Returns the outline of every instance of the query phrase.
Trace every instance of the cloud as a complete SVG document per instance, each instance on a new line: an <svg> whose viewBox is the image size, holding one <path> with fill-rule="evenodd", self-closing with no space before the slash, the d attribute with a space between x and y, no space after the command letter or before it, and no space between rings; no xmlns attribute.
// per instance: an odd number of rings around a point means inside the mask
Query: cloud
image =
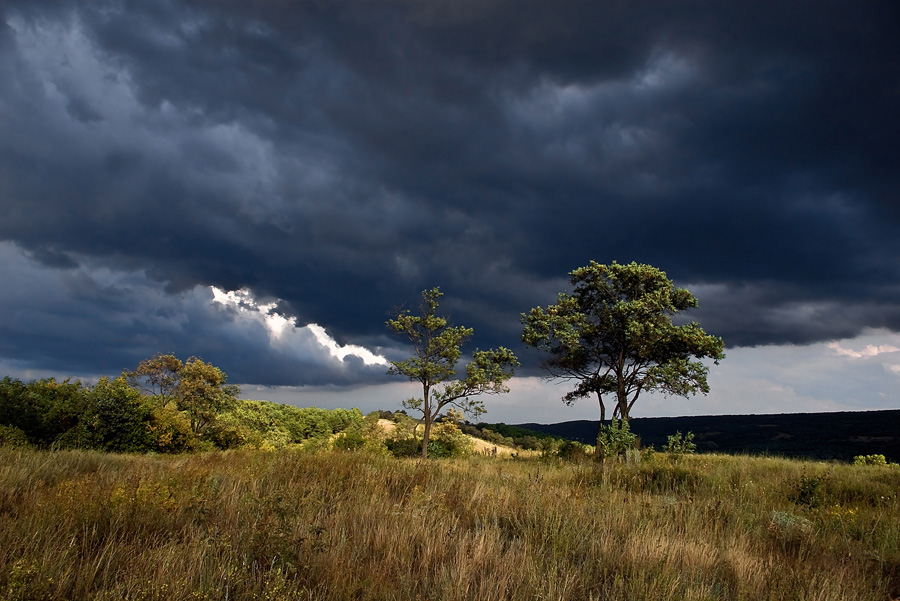
<svg viewBox="0 0 900 601"><path fill-rule="evenodd" d="M834 341L827 344L828 348L834 350L838 355L855 358L874 357L886 353L891 353L900 352L900 348L890 345L866 345L865 348L859 351L843 348L839 342Z"/></svg>
<svg viewBox="0 0 900 601"><path fill-rule="evenodd" d="M132 369L139 361L158 353L175 353L183 358L198 355L222 368L234 383L258 383L283 385L331 383L349 385L384 380L386 358L359 345L339 345L318 326L297 328L291 319L277 314L275 303L258 303L249 291L227 293L201 285L174 295L144 273L101 268L78 256L79 267L72 269L52 268L40 265L9 243L0 243L0 278L8 284L0 294L0 309L7 317L0 326L0 357L12 368L11 374L67 373L91 378ZM384 351L396 354L397 350L388 346Z"/></svg>
<svg viewBox="0 0 900 601"><path fill-rule="evenodd" d="M387 366L388 362L386 358L358 345L340 345L326 333L325 328L317 324L310 324L298 329L295 318L285 316L277 311L278 302L259 304L248 289L243 289L236 291L224 291L212 286L211 290L213 294L213 301L224 306L233 307L243 318L258 322L260 317L270 335L270 341L284 352L296 352L299 348L301 354L309 347L310 334L322 349L341 362L348 356L360 358L365 366Z"/></svg>
<svg viewBox="0 0 900 601"><path fill-rule="evenodd" d="M19 317L0 349L29 363L92 373L132 363L148 350L203 352L223 359L244 381L275 385L357 385L381 376L375 357L401 352L383 326L394 307L415 304L422 289L440 285L453 322L475 328L475 347L510 346L529 358L523 372L535 375L538 360L519 347L520 313L555 301L569 271L591 261L639 261L659 266L701 300L695 317L731 349L813 345L865 337L871 329L900 332L900 291L896 156L900 156L900 120L896 118L897 8L890 0L867 2L850 13L835 4L805 8L776 3L746 3L723 9L713 2L603 5L582 0L418 2L336 0L325 10L316 2L197 2L137 3L9 0L0 11L0 237L24 253L7 266L23 285L0 300ZM221 291L249 290L262 306L280 300L258 317L210 301L210 285Z"/></svg>

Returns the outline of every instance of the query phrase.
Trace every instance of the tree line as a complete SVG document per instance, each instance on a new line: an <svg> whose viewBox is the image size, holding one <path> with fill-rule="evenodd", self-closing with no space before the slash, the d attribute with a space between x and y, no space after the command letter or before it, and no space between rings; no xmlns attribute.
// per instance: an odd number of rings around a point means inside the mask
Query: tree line
<svg viewBox="0 0 900 601"><path fill-rule="evenodd" d="M9 377L0 380L0 445L23 445L54 449L76 448L116 452L149 453L173 453L244 447L265 448L300 443L314 438L329 437L364 421L360 409L335 409L301 408L262 401L239 400L239 388L227 384L227 376L222 370L196 357L183 361L168 353L144 360L135 369L112 379L105 377L93 385L71 380L42 379L26 383Z"/></svg>

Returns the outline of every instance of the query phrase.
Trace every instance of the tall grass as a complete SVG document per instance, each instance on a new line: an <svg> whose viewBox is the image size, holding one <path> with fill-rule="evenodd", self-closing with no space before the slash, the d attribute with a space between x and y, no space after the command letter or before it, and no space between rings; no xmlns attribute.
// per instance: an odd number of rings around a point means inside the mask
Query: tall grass
<svg viewBox="0 0 900 601"><path fill-rule="evenodd" d="M765 600L886 600L900 595L900 471L888 468L806 463L778 459L700 455L672 461L662 457L638 465L552 462L482 458L425 462L349 452L241 451L174 457L121 456L82 452L42 452L0 449L0 599L195 599L430 599Z"/></svg>

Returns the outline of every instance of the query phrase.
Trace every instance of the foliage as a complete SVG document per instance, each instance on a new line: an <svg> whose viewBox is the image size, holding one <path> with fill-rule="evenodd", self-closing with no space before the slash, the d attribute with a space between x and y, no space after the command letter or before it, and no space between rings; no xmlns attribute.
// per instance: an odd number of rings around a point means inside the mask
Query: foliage
<svg viewBox="0 0 900 601"><path fill-rule="evenodd" d="M619 420L613 419L609 425L601 424L597 440L596 450L597 458L602 459L620 456L624 456L630 451L637 448L637 435L631 432L628 420Z"/></svg>
<svg viewBox="0 0 900 601"><path fill-rule="evenodd" d="M677 458L687 454L691 454L695 452L696 448L694 441L694 434L690 431L683 435L679 430L673 435L668 436L666 444L663 451L672 458Z"/></svg>
<svg viewBox="0 0 900 601"><path fill-rule="evenodd" d="M562 442L563 439L542 432L538 432L524 428L503 423L479 423L475 425L465 424L461 427L466 434L497 444L529 450L540 450L545 447L547 441L553 441Z"/></svg>
<svg viewBox="0 0 900 601"><path fill-rule="evenodd" d="M361 428L352 428L344 431L341 436L339 436L335 439L333 444L334 448L344 450L362 450L367 444L367 438Z"/></svg>
<svg viewBox="0 0 900 601"><path fill-rule="evenodd" d="M814 509L820 506L823 501L823 485L827 476L822 474L810 476L804 471L788 495L788 498L791 502L808 509Z"/></svg>
<svg viewBox="0 0 900 601"><path fill-rule="evenodd" d="M576 441L565 440L555 448L555 455L561 459L572 461L579 461L587 459L589 457L590 447Z"/></svg>
<svg viewBox="0 0 900 601"><path fill-rule="evenodd" d="M34 445L41 448L70 449L90 449L113 452L145 452L180 453L213 448L227 449L244 447L274 449L320 437L328 437L364 421L359 409L335 409L301 408L260 401L236 400L237 388L226 384L227 376L218 368L194 357L183 363L172 355L159 355L140 363L136 370L114 379L103 377L93 388L77 381L48 379L26 383L6 377L0 383L0 445Z"/></svg>
<svg viewBox="0 0 900 601"><path fill-rule="evenodd" d="M163 405L164 400L150 398L156 403L148 424L148 429L152 441L150 450L162 453L182 453L197 450L199 442L191 429L190 421L177 407L174 401L167 402Z"/></svg>
<svg viewBox="0 0 900 601"><path fill-rule="evenodd" d="M29 446L28 436L18 427L0 424L0 447L25 447Z"/></svg>
<svg viewBox="0 0 900 601"><path fill-rule="evenodd" d="M889 465L896 466L899 464L892 463L888 463L885 456L882 454L872 454L870 455L859 455L854 457L852 463L854 465L879 466L885 466Z"/></svg>
<svg viewBox="0 0 900 601"><path fill-rule="evenodd" d="M593 394L597 396L601 412L601 423L605 420L604 395L611 395L615 401L613 415L627 421L633 406L641 393L654 391L682 396L708 392L707 375L708 369L700 360L708 357L716 363L724 357L722 340L706 334L696 322L678 326L673 324L672 316L697 306L697 300L688 290L676 288L663 271L651 266L636 263L603 265L592 261L589 265L570 272L570 281L574 288L572 294L560 293L556 304L544 308L536 307L522 317L524 328L522 339L528 345L548 352L551 356L544 364L549 378L576 381L576 388L562 398L568 404Z"/></svg>
<svg viewBox="0 0 900 601"><path fill-rule="evenodd" d="M432 427L437 417L446 406L454 407L467 414L475 416L485 412L483 402L477 397L487 394L501 394L509 391L506 384L519 364L513 352L503 347L485 351L475 350L472 361L466 365L464 377L457 379L456 364L461 356L460 347L474 334L471 328L449 326L447 319L437 314L441 293L438 287L421 292L420 315L412 315L407 309L386 323L394 333L406 336L414 347L413 357L402 361L392 361L388 374L403 376L422 385L422 396L403 401L404 408L423 413L424 431L421 448L422 456L427 458Z"/></svg>
<svg viewBox="0 0 900 601"><path fill-rule="evenodd" d="M364 450L377 453L383 453L387 450L384 443L386 436L383 428L379 424L377 420L381 419L382 412L372 412L359 421L353 422L336 437L333 444L334 448L344 450Z"/></svg>
<svg viewBox="0 0 900 601"><path fill-rule="evenodd" d="M471 455L474 449L474 445L472 441L460 428L457 424L448 420L435 423L428 445L428 456L435 458L459 458ZM421 455L422 441L414 436L410 435L408 430L402 431L398 429L394 434L385 440L386 447L390 453L396 457L412 457Z"/></svg>
<svg viewBox="0 0 900 601"><path fill-rule="evenodd" d="M82 420L82 424L86 427L87 447L112 452L143 452L153 447L153 437L148 427L153 411L152 405L142 398L139 392L130 386L123 376L111 381L104 376L91 390L88 395L90 402L88 421Z"/></svg>
<svg viewBox="0 0 900 601"><path fill-rule="evenodd" d="M139 363L135 370L124 374L130 384L147 396L156 398L163 405L177 396L184 363L173 354L158 354L151 358L143 360Z"/></svg>
<svg viewBox="0 0 900 601"><path fill-rule="evenodd" d="M233 407L239 393L238 387L226 384L227 376L221 369L196 357L190 357L187 361L183 362L172 354L159 354L152 358L141 361L136 369L123 375L132 386L141 390L149 398L155 399L162 405L174 400L179 410L184 412L189 418L191 429L195 436L203 436L213 425L218 415Z"/></svg>
<svg viewBox="0 0 900 601"><path fill-rule="evenodd" d="M393 456L398 458L407 457L415 457L421 455L421 443L417 438L397 437L390 437L385 442L386 447Z"/></svg>
<svg viewBox="0 0 900 601"><path fill-rule="evenodd" d="M196 357L191 357L184 364L178 375L179 379L175 395L176 402L179 409L187 414L190 420L192 432L200 436L215 422L217 415L231 408L237 400L239 389L235 386L226 384L227 376L218 368Z"/></svg>

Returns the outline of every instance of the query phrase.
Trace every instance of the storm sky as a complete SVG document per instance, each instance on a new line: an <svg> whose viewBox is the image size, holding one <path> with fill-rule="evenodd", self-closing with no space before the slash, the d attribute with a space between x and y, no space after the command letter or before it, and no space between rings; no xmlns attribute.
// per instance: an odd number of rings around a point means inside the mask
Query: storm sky
<svg viewBox="0 0 900 601"><path fill-rule="evenodd" d="M158 352L200 356L222 368L247 396L310 405L393 409L416 391L385 374L387 360L403 358L410 350L384 327L394 308L415 306L421 290L440 285L447 315L476 331L469 351L503 344L519 353L523 364L509 396L488 399L488 420L551 421L597 417L596 401L566 409L558 399L567 390L539 381L541 356L522 348L520 313L554 302L570 271L591 261L651 263L698 297L701 306L689 316L725 341L727 358L710 372L711 395L688 400L649 397L635 406L635 415L728 414L900 407L900 5L893 0L861 2L498 0L156 0L152 2L4 0L0 7L0 373L22 378L115 375Z"/></svg>

